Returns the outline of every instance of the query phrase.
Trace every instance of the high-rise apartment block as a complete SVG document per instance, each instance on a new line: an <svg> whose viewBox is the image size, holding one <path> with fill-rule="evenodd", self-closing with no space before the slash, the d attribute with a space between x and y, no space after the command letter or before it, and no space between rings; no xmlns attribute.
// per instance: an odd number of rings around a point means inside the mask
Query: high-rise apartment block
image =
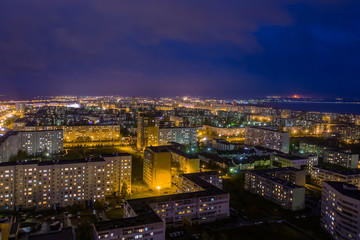
<svg viewBox="0 0 360 240"><path fill-rule="evenodd" d="M4 136L0 138L0 162L6 162L17 155L18 151L24 151L30 155L34 155L42 153L54 154L63 151L63 130L48 130L46 131L29 131L9 132Z"/></svg>
<svg viewBox="0 0 360 240"><path fill-rule="evenodd" d="M252 193L257 194L277 204L286 209L293 210L291 211L301 210L305 208L305 178L306 172L295 168L287 167L289 168L280 168L263 170L259 170L249 171L245 173L245 181L244 188Z"/></svg>
<svg viewBox="0 0 360 240"><path fill-rule="evenodd" d="M130 154L124 153L115 153L111 155L102 155L101 157L105 160L106 164L106 194L116 193L120 193L124 184L126 184L126 189L129 194L131 191L131 180L132 162L132 158Z"/></svg>
<svg viewBox="0 0 360 240"><path fill-rule="evenodd" d="M38 161L29 161L2 163L0 165L0 208L10 210L32 208L52 208L69 206L77 203L89 203L98 200L103 201L106 194L111 194L119 189L111 189L111 182L117 182L120 186L125 182L129 182L131 178L131 155L124 155L120 156L112 156L106 157L106 161L102 158L96 159L53 161L40 162ZM114 183L113 186L118 186Z"/></svg>
<svg viewBox="0 0 360 240"><path fill-rule="evenodd" d="M144 182L151 188L171 188L171 154L167 147L163 146L157 147L149 147L145 148L144 154L143 177Z"/></svg>
<svg viewBox="0 0 360 240"><path fill-rule="evenodd" d="M289 144L290 134L286 132L282 132L264 128L246 127L245 132L245 144L253 146L259 146L275 150L280 151L287 154L289 153Z"/></svg>
<svg viewBox="0 0 360 240"><path fill-rule="evenodd" d="M152 146L156 146L169 145L169 142L175 142L191 146L195 146L197 142L197 128L187 127L160 127L160 118L150 114L139 113L138 117L137 138L137 149L142 150L146 147Z"/></svg>
<svg viewBox="0 0 360 240"><path fill-rule="evenodd" d="M359 224L360 220L360 190L355 186L347 183L327 181L323 183L322 197L321 204L321 226L335 239L360 239L360 228Z"/></svg>
<svg viewBox="0 0 360 240"><path fill-rule="evenodd" d="M160 118L155 116L155 115L143 113L139 113L138 116L137 135L137 149L142 151L145 147L150 146L148 142L149 140L149 131L148 133L149 127L154 127L159 126L160 122Z"/></svg>

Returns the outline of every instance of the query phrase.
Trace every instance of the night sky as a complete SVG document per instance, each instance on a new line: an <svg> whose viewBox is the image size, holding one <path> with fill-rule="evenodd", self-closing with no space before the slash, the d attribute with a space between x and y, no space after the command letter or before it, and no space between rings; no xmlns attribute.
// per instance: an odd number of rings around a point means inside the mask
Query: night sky
<svg viewBox="0 0 360 240"><path fill-rule="evenodd" d="M354 98L359 97L360 83L360 0L218 0L166 0L126 0L2 0L0 6L0 93L17 98L22 98L40 95L72 95L179 96L183 95L244 98L272 95L284 95L299 94L317 97L339 97Z"/></svg>

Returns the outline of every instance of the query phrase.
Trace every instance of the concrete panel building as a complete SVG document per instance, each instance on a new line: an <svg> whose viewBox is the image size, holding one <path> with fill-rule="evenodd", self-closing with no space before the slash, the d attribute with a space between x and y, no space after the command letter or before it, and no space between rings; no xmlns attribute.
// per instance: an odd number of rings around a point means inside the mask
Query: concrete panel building
<svg viewBox="0 0 360 240"><path fill-rule="evenodd" d="M359 162L359 154L355 153L354 154L351 150L333 149L329 149L324 151L324 154L323 161L328 163L337 165L348 168L352 168L353 169L358 168Z"/></svg>
<svg viewBox="0 0 360 240"><path fill-rule="evenodd" d="M305 180L306 172L295 168L287 167L289 168L280 168L263 170L259 170L249 171L245 173L245 181L244 188L249 191L275 203L286 209L293 210L291 211L301 210L305 208Z"/></svg>
<svg viewBox="0 0 360 240"><path fill-rule="evenodd" d="M246 127L245 132L245 144L253 146L259 146L275 150L280 151L287 154L289 153L289 144L290 134L286 132L282 132L269 129L265 128Z"/></svg>
<svg viewBox="0 0 360 240"><path fill-rule="evenodd" d="M177 164L178 166L179 164L179 170L185 174L189 173L193 173L200 172L200 160L198 156L199 155L194 155L188 154L182 151L172 147L168 147L169 151L171 152L172 162Z"/></svg>
<svg viewBox="0 0 360 240"><path fill-rule="evenodd" d="M321 224L322 228L326 231L335 239L360 239L360 192L357 186L341 182L335 182L327 181L323 183L322 197L321 204Z"/></svg>
<svg viewBox="0 0 360 240"><path fill-rule="evenodd" d="M35 155L45 153L49 154L49 155L61 152L63 149L63 130L44 130L42 131L29 131L9 132L4 136L0 138L0 162L8 162L13 157L15 157L20 150L25 152L30 155Z"/></svg>
<svg viewBox="0 0 360 240"><path fill-rule="evenodd" d="M360 187L360 170L358 169L339 170L332 169L324 167L318 166L317 167L313 167L311 171L311 177L316 183L317 184L321 185L326 181L330 181L343 182L354 185Z"/></svg>
<svg viewBox="0 0 360 240"><path fill-rule="evenodd" d="M103 201L106 194L111 194L116 190L108 187L110 182L117 182L114 186L121 185L132 178L127 174L131 173L131 155L118 157L117 156L97 159L50 161L45 162L33 161L9 162L0 164L0 209L11 210L34 208L51 208L64 207L76 204L86 203L90 204L96 200ZM122 177L120 173L126 174ZM114 174L107 174L112 172Z"/></svg>
<svg viewBox="0 0 360 240"><path fill-rule="evenodd" d="M145 148L144 154L143 177L144 182L151 188L171 188L171 154L167 147L163 146L157 147L149 147Z"/></svg>
<svg viewBox="0 0 360 240"><path fill-rule="evenodd" d="M310 169L314 166L318 166L318 156L316 155L304 156L300 156L281 154L271 154L270 157L270 166L273 167L291 167L299 169L306 169L310 174Z"/></svg>

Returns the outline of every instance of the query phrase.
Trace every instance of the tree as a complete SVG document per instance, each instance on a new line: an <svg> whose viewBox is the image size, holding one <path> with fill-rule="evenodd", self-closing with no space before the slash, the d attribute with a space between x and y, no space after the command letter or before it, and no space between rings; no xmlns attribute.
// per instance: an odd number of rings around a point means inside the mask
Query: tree
<svg viewBox="0 0 360 240"><path fill-rule="evenodd" d="M221 233L220 236L220 238L218 239L223 240L228 240L229 239L227 235L223 233Z"/></svg>
<svg viewBox="0 0 360 240"><path fill-rule="evenodd" d="M122 199L126 199L126 198L128 194L128 188L126 182L123 182L122 186L121 187L120 196Z"/></svg>
<svg viewBox="0 0 360 240"><path fill-rule="evenodd" d="M11 163L12 162L20 160L24 160L25 159L30 158L32 157L28 154L27 153L27 152L23 150L19 150L17 153L17 155L10 158Z"/></svg>
<svg viewBox="0 0 360 240"><path fill-rule="evenodd" d="M96 200L94 203L94 208L98 210L101 209L103 209L105 205L105 202L100 200Z"/></svg>
<svg viewBox="0 0 360 240"><path fill-rule="evenodd" d="M75 231L76 233L76 240L92 240L93 238L92 231L92 227L89 223L85 222L84 222L79 225L78 226Z"/></svg>
<svg viewBox="0 0 360 240"><path fill-rule="evenodd" d="M126 128L122 128L120 129L120 133L123 137L127 137L130 136L130 133L128 129Z"/></svg>
<svg viewBox="0 0 360 240"><path fill-rule="evenodd" d="M202 234L201 239L206 240L214 240L214 236L212 235L211 235L205 231L203 231Z"/></svg>

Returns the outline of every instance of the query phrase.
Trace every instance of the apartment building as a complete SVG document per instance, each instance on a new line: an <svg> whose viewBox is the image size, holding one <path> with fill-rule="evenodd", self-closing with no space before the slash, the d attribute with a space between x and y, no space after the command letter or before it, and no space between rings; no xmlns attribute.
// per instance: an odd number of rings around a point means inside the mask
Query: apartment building
<svg viewBox="0 0 360 240"><path fill-rule="evenodd" d="M215 139L215 138L211 140L211 145L214 149L222 151L232 151L241 149L244 145L239 143L233 143L229 142L225 139Z"/></svg>
<svg viewBox="0 0 360 240"><path fill-rule="evenodd" d="M222 136L237 137L244 137L245 133L245 128L243 127L238 128L234 127L230 128L223 128L211 126L205 125L203 125L203 129L206 131L207 130L211 131L212 133L218 136Z"/></svg>
<svg viewBox="0 0 360 240"><path fill-rule="evenodd" d="M335 239L360 239L360 228L359 224L360 220L360 190L355 186L347 183L327 181L323 183L322 197L321 204L321 226L326 231Z"/></svg>
<svg viewBox="0 0 360 240"><path fill-rule="evenodd" d="M194 173L190 174L182 175L179 176L180 181L179 187L180 191L185 192L190 192L201 191L202 188L197 184L193 180L193 176L194 176L203 180L211 184L220 189L222 189L222 184L223 182L222 175L215 171L206 171L208 172Z"/></svg>
<svg viewBox="0 0 360 240"><path fill-rule="evenodd" d="M106 161L103 158L93 159L41 162L37 161L28 161L0 163L0 208L5 209L12 210L32 208L53 208L69 206L78 203L90 203L98 200L103 201L106 194L112 194L115 190L107 187L109 182L114 181L121 185L125 182L130 180L132 175L121 178L121 172L131 172L127 169L131 168L131 155L122 157L125 161L119 161L118 156L108 157ZM111 165L111 161L119 163ZM112 172L117 172L112 175L107 173Z"/></svg>
<svg viewBox="0 0 360 240"><path fill-rule="evenodd" d="M309 154L318 155L322 157L323 157L324 151L325 150L329 148L327 147L319 144L303 141L299 143L299 152L302 154Z"/></svg>
<svg viewBox="0 0 360 240"><path fill-rule="evenodd" d="M195 146L197 142L197 128L183 127L160 127L160 118L152 114L140 113L138 115L137 138L137 148L142 151L145 147L154 146L158 146L167 145L171 142L175 142L183 144Z"/></svg>
<svg viewBox="0 0 360 240"><path fill-rule="evenodd" d="M183 127L177 127L161 128L158 126L154 126L152 127L148 127L147 134L148 134L146 143L146 147L149 146L158 146L169 145L169 142L176 142L182 144L193 146L195 146L197 142L197 128Z"/></svg>
<svg viewBox="0 0 360 240"><path fill-rule="evenodd" d="M106 240L115 239L165 239L165 232L166 226L173 227L183 226L185 220L192 224L198 224L210 222L229 217L229 195L205 180L201 179L202 173L197 174L186 174L179 176L192 182L195 186L194 191L178 194L138 199L126 200L124 207L124 218L122 219L95 223L93 230L95 239L102 239Z"/></svg>
<svg viewBox="0 0 360 240"><path fill-rule="evenodd" d="M263 170L259 170L249 171L245 173L245 181L244 188L252 193L259 195L277 204L286 209L293 210L291 211L301 210L305 208L305 179L306 175L305 171L300 170L295 168L288 167L286 168L280 168Z"/></svg>
<svg viewBox="0 0 360 240"><path fill-rule="evenodd" d="M305 169L309 171L310 173L310 169L314 166L318 166L318 156L316 155L302 156L289 155L281 154L271 154L270 157L270 166L273 167L291 167L299 169Z"/></svg>
<svg viewBox="0 0 360 240"><path fill-rule="evenodd" d="M80 145L86 145L93 146L94 144L98 144L107 145L119 143L121 138L120 135L120 125L83 125L81 126L63 126L64 138L64 147L70 147Z"/></svg>
<svg viewBox="0 0 360 240"><path fill-rule="evenodd" d="M132 162L132 158L130 154L124 153L115 153L110 155L102 155L101 157L105 160L106 164L106 194L120 193L124 183L126 184L126 188L129 194L131 191L131 180Z"/></svg>
<svg viewBox="0 0 360 240"><path fill-rule="evenodd" d="M24 151L30 155L42 154L40 153L54 154L63 151L63 130L44 130L42 131L20 131L16 132L12 131L0 138L0 162L6 162L17 155L18 151Z"/></svg>
<svg viewBox="0 0 360 240"><path fill-rule="evenodd" d="M173 147L168 148L171 153L172 162L179 166L179 170L184 173L193 173L200 172L200 160L198 156L199 155L188 154L184 152Z"/></svg>
<svg viewBox="0 0 360 240"><path fill-rule="evenodd" d="M158 145L168 145L170 141L171 142L175 142L183 144L192 146L196 146L197 142L197 136L198 136L197 132L198 128L184 127L176 127L174 128L159 128L158 133Z"/></svg>
<svg viewBox="0 0 360 240"><path fill-rule="evenodd" d="M101 144L102 145L114 145L119 144L121 139L120 130L120 125L104 125L100 124L78 125L56 125L52 126L42 125L41 126L37 125L29 124L22 126L20 122L13 128L18 131L29 132L63 130L63 139L64 147L70 147L82 145L93 146Z"/></svg>
<svg viewBox="0 0 360 240"><path fill-rule="evenodd" d="M29 154L34 155L38 153L47 152L45 153L53 154L57 153L63 150L63 130L45 130L43 131L31 131L19 132L17 133L18 137L18 142L20 150L24 150Z"/></svg>
<svg viewBox="0 0 360 240"><path fill-rule="evenodd" d="M330 181L343 182L354 185L360 187L360 170L356 169L341 170L326 168L327 167L316 166L318 167L313 167L311 171L311 177L317 184L321 185L326 181Z"/></svg>
<svg viewBox="0 0 360 240"><path fill-rule="evenodd" d="M6 162L10 161L11 158L16 156L19 150L19 146L17 132L9 131L11 132L6 133L4 136L0 137L0 163Z"/></svg>
<svg viewBox="0 0 360 240"><path fill-rule="evenodd" d="M120 219L116 220L104 221L98 222L93 225L93 231L94 239L108 240L117 239L127 239L164 240L166 228L165 222L144 202L136 206L136 212L134 212L130 215L134 217L127 217Z"/></svg>
<svg viewBox="0 0 360 240"><path fill-rule="evenodd" d="M144 148L152 145L156 146L158 146L153 144L149 144L149 127L154 127L159 126L160 122L160 118L152 114L140 113L138 115L137 136L137 149L139 150L143 150ZM157 141L157 137L156 134L152 133L152 137L156 137L156 139L151 139L151 141Z"/></svg>
<svg viewBox="0 0 360 240"><path fill-rule="evenodd" d="M256 127L258 128L252 127L246 127L245 130L245 143L246 145L257 146L263 147L275 150L280 151L287 154L289 153L289 144L290 134L285 132L276 131L271 129Z"/></svg>
<svg viewBox="0 0 360 240"><path fill-rule="evenodd" d="M353 169L358 168L359 160L359 155L358 153L354 154L351 150L333 149L329 149L324 151L324 154L323 161L328 163L337 165L348 168L352 168Z"/></svg>
<svg viewBox="0 0 360 240"><path fill-rule="evenodd" d="M144 154L143 177L144 182L151 188L171 188L171 154L169 150L168 150L166 146L159 146L157 147L149 147L145 148Z"/></svg>

